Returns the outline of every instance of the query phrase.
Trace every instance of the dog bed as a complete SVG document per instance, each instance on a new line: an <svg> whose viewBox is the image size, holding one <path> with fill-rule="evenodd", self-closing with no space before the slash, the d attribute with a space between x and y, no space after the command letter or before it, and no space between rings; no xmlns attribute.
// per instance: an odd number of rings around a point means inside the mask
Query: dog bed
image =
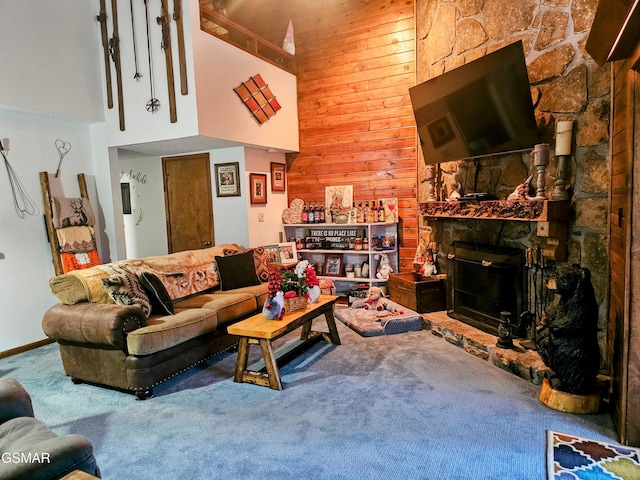
<svg viewBox="0 0 640 480"><path fill-rule="evenodd" d="M398 310L403 312L400 314L393 314L386 310L378 312L378 311L361 308L354 309L350 308L336 308L333 315L340 321L363 337L368 337L403 333L409 331L418 331L422 329L422 321L420 315L416 312L398 305Z"/></svg>

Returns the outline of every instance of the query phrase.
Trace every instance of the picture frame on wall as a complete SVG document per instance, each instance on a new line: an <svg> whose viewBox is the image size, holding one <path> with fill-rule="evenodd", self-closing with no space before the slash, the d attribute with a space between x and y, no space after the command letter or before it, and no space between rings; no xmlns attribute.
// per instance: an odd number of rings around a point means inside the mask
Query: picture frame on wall
<svg viewBox="0 0 640 480"><path fill-rule="evenodd" d="M267 182L267 175L265 174L250 173L250 204L267 204L267 190L266 186Z"/></svg>
<svg viewBox="0 0 640 480"><path fill-rule="evenodd" d="M277 191L284 192L286 189L286 167L284 163L270 162L271 172L271 189L273 193Z"/></svg>
<svg viewBox="0 0 640 480"><path fill-rule="evenodd" d="M233 162L231 163L215 164L215 170L216 192L217 197L226 197L241 196L239 169L239 162Z"/></svg>
<svg viewBox="0 0 640 480"><path fill-rule="evenodd" d="M342 276L342 267L343 259L342 254L327 254L325 258L323 270L324 270L324 276L338 277Z"/></svg>

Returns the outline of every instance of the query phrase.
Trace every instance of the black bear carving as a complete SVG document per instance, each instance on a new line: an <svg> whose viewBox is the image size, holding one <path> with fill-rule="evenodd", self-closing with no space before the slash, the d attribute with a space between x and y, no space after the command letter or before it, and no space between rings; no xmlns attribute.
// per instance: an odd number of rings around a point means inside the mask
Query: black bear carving
<svg viewBox="0 0 640 480"><path fill-rule="evenodd" d="M591 393L599 370L600 356L597 334L598 324L598 307L591 281L590 270L575 264L559 271L556 280L556 293L560 297L558 303L545 309L545 317L537 331L536 340L537 349L544 363L553 371L549 379L552 388L570 393L579 394Z"/></svg>

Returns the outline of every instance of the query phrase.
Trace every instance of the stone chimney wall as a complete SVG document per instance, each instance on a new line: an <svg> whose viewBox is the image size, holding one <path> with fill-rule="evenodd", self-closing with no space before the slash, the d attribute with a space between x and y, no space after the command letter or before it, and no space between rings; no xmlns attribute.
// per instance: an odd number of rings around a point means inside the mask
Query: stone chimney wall
<svg viewBox="0 0 640 480"><path fill-rule="evenodd" d="M567 263L578 263L590 269L600 308L600 322L606 322L607 268L607 227L609 168L610 65L599 68L584 49L599 0L416 0L417 84L425 81L519 40L523 41L541 143L549 143L551 148L550 164L547 170L546 193L550 198L555 181L556 161L554 154L556 121L574 120L573 148L569 178L572 206L570 224ZM528 176L535 173L532 154L521 153L439 164L439 194L444 199L456 184L461 184L463 194L475 191L492 193L503 199ZM431 223L438 245L438 258L441 269L446 270L446 249L455 240L460 240L526 248L537 245L543 240L537 237L535 224L520 222L440 220ZM420 151L418 163L418 198L421 203L427 199L426 169ZM421 238L427 238L424 229L428 223L421 219Z"/></svg>

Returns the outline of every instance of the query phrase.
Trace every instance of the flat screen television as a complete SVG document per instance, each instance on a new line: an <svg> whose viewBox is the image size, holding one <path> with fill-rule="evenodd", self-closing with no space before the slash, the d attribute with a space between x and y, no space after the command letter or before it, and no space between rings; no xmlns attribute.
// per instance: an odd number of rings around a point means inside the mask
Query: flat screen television
<svg viewBox="0 0 640 480"><path fill-rule="evenodd" d="M448 161L472 158L533 148L538 141L538 134L522 42L518 41L485 56L452 70L409 89L412 104L425 163L430 165Z"/></svg>

